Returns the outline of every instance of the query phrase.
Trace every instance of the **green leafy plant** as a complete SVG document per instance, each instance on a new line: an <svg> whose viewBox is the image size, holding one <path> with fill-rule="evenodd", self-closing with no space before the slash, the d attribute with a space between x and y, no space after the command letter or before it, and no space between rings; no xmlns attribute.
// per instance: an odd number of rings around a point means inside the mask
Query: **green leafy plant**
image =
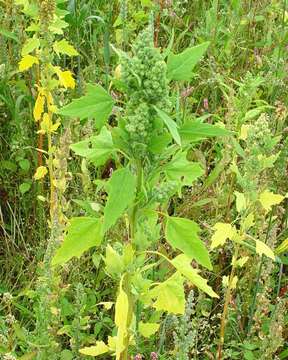
<svg viewBox="0 0 288 360"><path fill-rule="evenodd" d="M79 256L90 247L99 245L100 238L104 238L105 254L103 258L107 274L118 283L118 293L115 303L115 336L109 337L107 345L102 341L96 342L95 346L83 348L80 353L95 356L108 352L115 355L117 359L128 359L129 350L139 335L150 336L159 329L159 325L146 319L148 315L153 318L153 309L158 313L166 312L183 314L185 309L184 280L189 282L212 297L218 297L207 282L191 264L193 259L211 271L212 267L207 249L199 237L200 227L191 220L168 215L169 201L174 196L180 195L183 187L189 185L204 173L200 164L187 161L187 154L193 134L193 128L197 127L203 138L215 135L229 135L228 131L206 124L187 120L182 124L177 124L171 115L173 107L169 95L169 80L189 79L194 66L207 49L207 44L201 47L192 48L168 59L167 65L158 49L153 47L153 31L149 28L140 33L132 48L132 56L115 49L120 58L121 68L121 81L124 92L124 105L117 117L118 125L113 127L103 123L107 118L113 102L107 93L99 86L89 85L88 94L62 108L59 112L67 116L95 116L97 129L101 129L100 134L70 146L77 155L85 157L96 166L103 164L109 157L113 158L119 167L103 185L108 195L98 218L82 218L72 219L63 243L52 260L54 265L61 265L74 256ZM171 259L156 249L162 236L175 251L177 255ZM153 269L157 267L164 261L170 268L162 282L151 276ZM117 236L117 245L109 240L111 230L115 227L119 227L122 222L121 237ZM179 69L177 55L185 62L185 67ZM188 136L180 136L185 131Z"/></svg>

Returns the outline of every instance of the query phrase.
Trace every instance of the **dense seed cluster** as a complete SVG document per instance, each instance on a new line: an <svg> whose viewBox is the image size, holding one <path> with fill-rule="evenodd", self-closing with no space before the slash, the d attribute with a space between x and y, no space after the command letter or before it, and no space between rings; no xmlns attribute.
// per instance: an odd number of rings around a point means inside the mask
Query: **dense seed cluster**
<svg viewBox="0 0 288 360"><path fill-rule="evenodd" d="M123 56L121 66L122 79L125 84L127 91L128 99L125 117L126 125L125 127L130 136L132 149L138 152L145 153L149 139L155 128L155 118L156 112L153 106L157 106L160 110L169 111L170 105L168 94L168 85L166 77L166 64L158 49L155 48L153 42L153 33L150 27L140 33L132 48L133 52L133 57Z"/></svg>
<svg viewBox="0 0 288 360"><path fill-rule="evenodd" d="M171 181L169 182L160 183L157 187L156 186L153 190L152 195L153 200L160 203L160 204L165 202L174 194L176 187L177 189L177 185L175 182Z"/></svg>

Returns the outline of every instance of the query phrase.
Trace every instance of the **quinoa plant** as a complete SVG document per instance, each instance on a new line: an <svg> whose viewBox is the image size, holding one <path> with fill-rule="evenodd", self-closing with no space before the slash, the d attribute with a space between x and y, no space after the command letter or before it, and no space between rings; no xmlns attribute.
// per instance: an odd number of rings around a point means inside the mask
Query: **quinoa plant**
<svg viewBox="0 0 288 360"><path fill-rule="evenodd" d="M183 314L185 309L184 281L189 282L212 297L218 296L199 273L199 269L191 266L193 258L201 266L211 270L212 266L207 249L199 237L200 228L193 220L168 215L170 199L181 195L182 187L190 185L204 173L200 164L187 161L187 153L191 147L191 141L195 138L194 129L201 129L203 136L228 135L228 131L197 121L186 119L179 125L171 118L173 107L170 97L170 83L175 80L184 80L192 76L192 69L207 49L207 43L188 49L177 55L170 53L167 63L159 50L154 47L152 26L139 34L129 54L113 47L120 59L120 77L118 66L117 87L123 91L121 108L114 107L117 117L117 126L111 125L106 122L114 105L113 98L99 85L87 85L87 95L73 101L58 112L64 116L94 117L98 133L87 139L72 145L71 149L78 155L84 157L97 167L102 166L111 158L117 165L117 169L112 172L108 181L98 180L98 191L106 192L108 196L100 205L98 213L93 217L84 217L72 218L63 243L53 259L53 266L63 264L74 256L78 256L93 246L101 246L99 251L104 247L103 261L107 275L117 282L118 294L114 303L115 309L113 336L109 336L107 342L97 341L94 346L81 348L79 353L96 356L106 353L114 354L118 360L130 359L130 350L136 347L140 336L148 338L158 331L160 325L158 320L162 313ZM174 258L169 258L158 248L163 240L173 249ZM164 262L169 265L169 270L165 272L163 279L157 277L155 271Z"/></svg>

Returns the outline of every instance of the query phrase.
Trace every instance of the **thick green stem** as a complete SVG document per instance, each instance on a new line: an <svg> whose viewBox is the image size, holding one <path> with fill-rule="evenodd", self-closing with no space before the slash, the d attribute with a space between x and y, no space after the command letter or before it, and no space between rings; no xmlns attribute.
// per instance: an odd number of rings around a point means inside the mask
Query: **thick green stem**
<svg viewBox="0 0 288 360"><path fill-rule="evenodd" d="M129 351L129 337L130 339L129 329L132 321L135 305L135 303L137 308L137 301L134 297L131 290L130 274L126 273L125 277L125 281L123 283L123 288L128 297L129 306L127 324L127 336L125 340L125 348L121 355L120 360L128 360L129 358L128 349ZM135 241L136 229L137 220L138 202L139 194L141 190L142 186L142 178L143 174L142 163L139 159L136 162L136 178L137 176L136 185L136 191L135 202L132 211L130 219L130 233L129 240L133 246L134 239Z"/></svg>

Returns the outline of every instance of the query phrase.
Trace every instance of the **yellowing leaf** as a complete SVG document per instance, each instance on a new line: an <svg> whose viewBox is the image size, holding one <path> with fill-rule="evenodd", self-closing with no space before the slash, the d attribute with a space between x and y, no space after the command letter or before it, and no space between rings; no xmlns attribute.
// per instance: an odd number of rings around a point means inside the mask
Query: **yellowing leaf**
<svg viewBox="0 0 288 360"><path fill-rule="evenodd" d="M106 310L110 310L112 307L114 303L112 302L101 302L96 305L103 305Z"/></svg>
<svg viewBox="0 0 288 360"><path fill-rule="evenodd" d="M281 203L284 198L285 197L279 194L273 194L275 193L268 191L270 190L266 190L260 194L259 199L260 202L265 210L268 212L272 209L272 206Z"/></svg>
<svg viewBox="0 0 288 360"><path fill-rule="evenodd" d="M238 280L238 277L236 276L234 276L231 283L231 289L236 289L237 284Z"/></svg>
<svg viewBox="0 0 288 360"><path fill-rule="evenodd" d="M239 213L246 209L246 200L244 194L236 191L234 193L236 197L236 208L238 213Z"/></svg>
<svg viewBox="0 0 288 360"><path fill-rule="evenodd" d="M171 262L171 263L180 273L194 285L201 290L207 294L211 297L219 297L207 283L207 280L203 278L199 275L199 271L191 266L191 261L186 255L182 254L181 254L174 258Z"/></svg>
<svg viewBox="0 0 288 360"><path fill-rule="evenodd" d="M63 40L55 42L53 46L54 51L59 55L61 52L61 54L65 54L69 56L75 56L79 55L79 54L73 46L65 39L63 39Z"/></svg>
<svg viewBox="0 0 288 360"><path fill-rule="evenodd" d="M275 260L275 256L271 248L268 246L263 242L259 240L255 240L256 242L256 252L260 255L265 255L273 260Z"/></svg>
<svg viewBox="0 0 288 360"><path fill-rule="evenodd" d="M234 262L234 265L240 267L240 268L244 266L247 261L249 260L249 257L247 256L245 256L241 258L235 261L235 260L232 261L232 265Z"/></svg>
<svg viewBox="0 0 288 360"><path fill-rule="evenodd" d="M63 71L58 67L54 67L55 70L61 84L62 85L67 89L67 88L71 88L74 89L75 87L75 81L73 77L71 72L69 71Z"/></svg>
<svg viewBox="0 0 288 360"><path fill-rule="evenodd" d="M95 346L87 347L80 349L79 352L84 355L93 356L97 356L108 352L109 351L109 347L102 341L97 341Z"/></svg>
<svg viewBox="0 0 288 360"><path fill-rule="evenodd" d="M45 166L41 166L37 168L35 174L34 173L34 178L35 180L39 180L45 177L45 176L48 172L47 168Z"/></svg>
<svg viewBox="0 0 288 360"><path fill-rule="evenodd" d="M38 38L29 38L25 43L22 49L21 54L23 56L24 56L30 53L36 49L40 46L40 42Z"/></svg>
<svg viewBox="0 0 288 360"><path fill-rule="evenodd" d="M225 245L224 244L227 239L232 239L236 232L235 228L233 228L231 224L227 223L216 223L213 228L213 229L217 231L214 234L211 239L211 248L213 249L221 245Z"/></svg>
<svg viewBox="0 0 288 360"><path fill-rule="evenodd" d="M19 70L22 72L27 70L33 66L34 64L38 64L39 62L38 58L34 56L29 55L25 55L21 60L19 63Z"/></svg>
<svg viewBox="0 0 288 360"><path fill-rule="evenodd" d="M35 104L33 112L33 114L35 121L39 121L41 118L42 114L44 111L45 97L42 91L39 91Z"/></svg>
<svg viewBox="0 0 288 360"><path fill-rule="evenodd" d="M243 224L244 231L245 229L246 231L251 228L252 225L253 227L254 223L254 215L255 214L251 213L244 219Z"/></svg>
<svg viewBox="0 0 288 360"><path fill-rule="evenodd" d="M166 311L170 313L177 314L184 314L185 308L185 297L183 285L183 278L179 272L177 272L166 280L155 287L148 293L151 298L157 298L153 305L154 308L158 311Z"/></svg>
<svg viewBox="0 0 288 360"><path fill-rule="evenodd" d="M120 360L121 354L125 348L125 341L128 335L127 325L128 321L129 303L127 294L124 291L122 287L123 279L124 279L124 275L123 275L120 282L119 291L115 306L115 323L118 329L117 331L116 344L116 360Z"/></svg>
<svg viewBox="0 0 288 360"><path fill-rule="evenodd" d="M288 250L288 238L286 239L276 248L275 252L276 254L280 254Z"/></svg>
<svg viewBox="0 0 288 360"><path fill-rule="evenodd" d="M139 324L139 331L141 335L147 338L151 337L151 336L157 332L160 326L159 324L155 323L143 323L142 320Z"/></svg>
<svg viewBox="0 0 288 360"><path fill-rule="evenodd" d="M240 133L239 139L244 140L246 140L248 135L249 127L250 129L251 125L242 125Z"/></svg>

